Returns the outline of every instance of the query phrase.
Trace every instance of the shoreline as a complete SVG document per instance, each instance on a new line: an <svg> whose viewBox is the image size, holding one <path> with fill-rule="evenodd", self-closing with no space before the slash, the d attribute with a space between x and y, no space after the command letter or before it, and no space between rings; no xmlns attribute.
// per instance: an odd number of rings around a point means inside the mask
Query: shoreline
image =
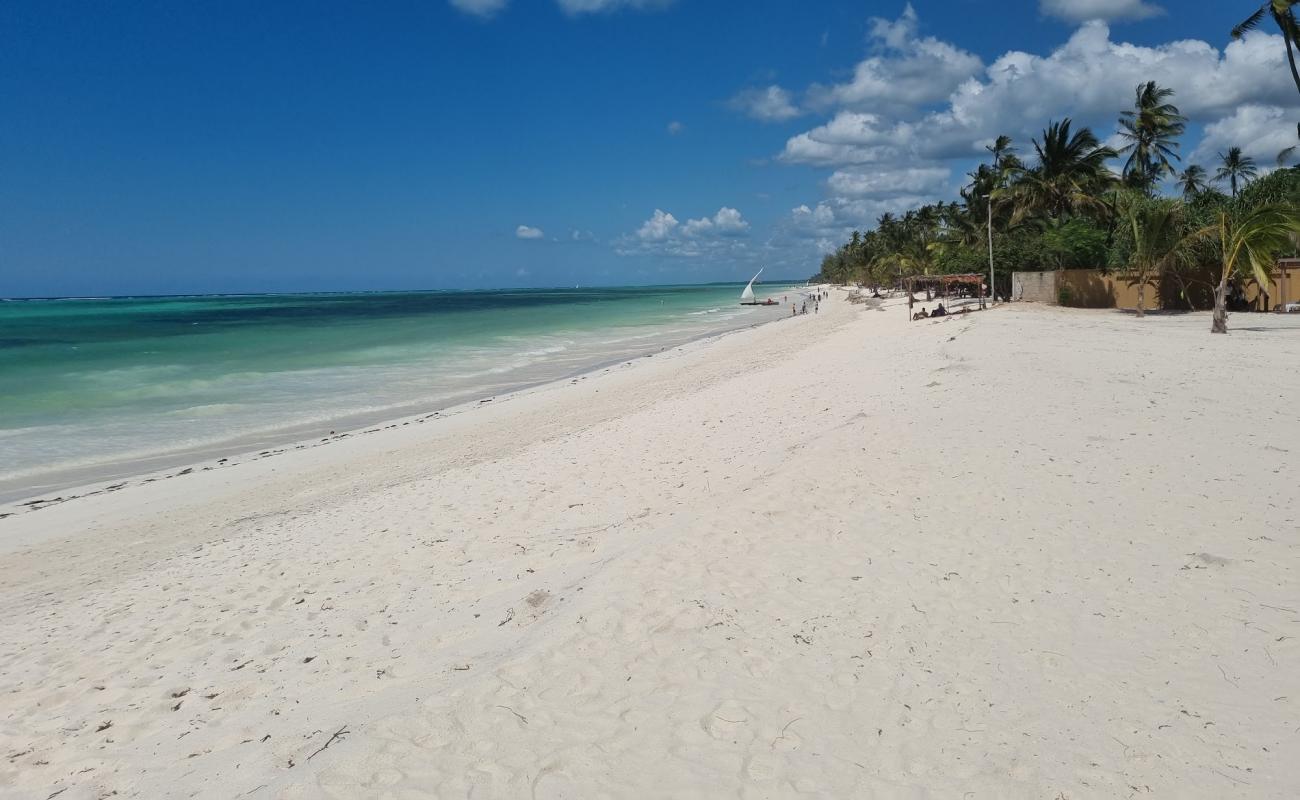
<svg viewBox="0 0 1300 800"><path fill-rule="evenodd" d="M434 417L463 412L483 404L598 373L624 363L631 363L682 347L789 319L783 315L769 319L698 334L673 344L639 349L619 357L603 360L555 377L523 381L503 391L468 391L450 402L412 403L368 413L354 413L319 422L301 423L261 433L244 435L223 443L180 449L138 457L52 471L39 475L39 480L24 478L0 480L0 520L76 499L119 490L130 485L218 469L287 452L312 448L358 435L423 422Z"/></svg>

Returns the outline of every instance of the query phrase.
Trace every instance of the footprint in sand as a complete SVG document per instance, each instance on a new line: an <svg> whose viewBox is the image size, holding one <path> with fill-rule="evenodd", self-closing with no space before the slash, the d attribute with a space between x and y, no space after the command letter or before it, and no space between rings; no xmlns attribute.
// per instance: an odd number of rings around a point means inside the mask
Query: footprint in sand
<svg viewBox="0 0 1300 800"><path fill-rule="evenodd" d="M776 776L779 768L779 761L775 756L760 753L752 756L747 761L745 767L745 774L750 780L759 781L773 780Z"/></svg>

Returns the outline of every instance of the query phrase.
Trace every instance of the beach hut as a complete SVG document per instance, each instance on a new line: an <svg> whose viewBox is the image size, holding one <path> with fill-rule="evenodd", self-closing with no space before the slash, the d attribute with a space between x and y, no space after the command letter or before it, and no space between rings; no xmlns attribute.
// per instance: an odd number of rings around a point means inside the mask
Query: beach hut
<svg viewBox="0 0 1300 800"><path fill-rule="evenodd" d="M914 293L926 289L928 297L931 293L937 298L949 300L955 297L968 297L977 299L979 308L985 308L985 290L984 276L974 273L961 274L908 276L903 279L904 288L908 295L908 317L913 319ZM968 305L961 310L968 310Z"/></svg>

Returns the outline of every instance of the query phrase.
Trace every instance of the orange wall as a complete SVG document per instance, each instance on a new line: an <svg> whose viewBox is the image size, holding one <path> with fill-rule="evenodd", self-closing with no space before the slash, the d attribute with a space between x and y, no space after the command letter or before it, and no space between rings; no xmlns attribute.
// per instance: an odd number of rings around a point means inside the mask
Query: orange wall
<svg viewBox="0 0 1300 800"><path fill-rule="evenodd" d="M1129 274L1077 269L1056 271L1052 273L1021 273L1024 285L1039 288L1043 285L1054 285L1050 301L1040 292L1025 291L1025 298L1054 303L1063 301L1070 306L1088 308L1137 308L1137 280ZM1144 303L1146 309L1171 308L1188 308L1187 298L1182 297L1184 285L1171 278L1166 281L1157 276L1147 282ZM1281 269L1274 272L1267 287L1269 310L1279 303L1300 302L1300 263L1288 263L1284 268L1287 274L1285 298L1281 292ZM1218 278L1217 270L1207 269L1186 278L1186 290L1197 310L1208 310L1213 304L1212 289ZM1260 289L1252 277L1243 283L1248 301L1257 302Z"/></svg>

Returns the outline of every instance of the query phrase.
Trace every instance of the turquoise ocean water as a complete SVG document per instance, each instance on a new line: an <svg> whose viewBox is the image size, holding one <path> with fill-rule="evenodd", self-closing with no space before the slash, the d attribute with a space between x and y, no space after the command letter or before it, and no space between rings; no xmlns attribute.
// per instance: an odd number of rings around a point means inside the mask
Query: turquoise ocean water
<svg viewBox="0 0 1300 800"><path fill-rule="evenodd" d="M739 307L740 285L724 285L578 289L31 300L0 301L0 499L23 497L93 480L108 479L290 441L497 394L789 314L789 308ZM793 292L787 283L759 288L759 297Z"/></svg>

